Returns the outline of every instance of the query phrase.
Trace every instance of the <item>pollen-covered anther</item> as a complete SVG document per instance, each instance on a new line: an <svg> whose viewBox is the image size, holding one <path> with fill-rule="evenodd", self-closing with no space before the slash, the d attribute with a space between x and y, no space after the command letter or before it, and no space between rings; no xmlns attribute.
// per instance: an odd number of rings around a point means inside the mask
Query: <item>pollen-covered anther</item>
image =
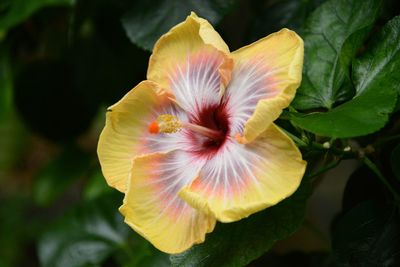
<svg viewBox="0 0 400 267"><path fill-rule="evenodd" d="M159 116L157 116L159 117L148 126L148 131L153 134L162 133L174 133L178 132L181 128L181 124L178 118L175 116L168 114L164 114Z"/></svg>
<svg viewBox="0 0 400 267"><path fill-rule="evenodd" d="M153 134L164 133L175 133L182 129L186 129L193 132L217 141L221 140L223 136L223 133L219 131L207 128L203 126L195 124L188 122L182 122L175 116L168 114L164 114L159 116L156 120L150 123L148 127L148 131Z"/></svg>

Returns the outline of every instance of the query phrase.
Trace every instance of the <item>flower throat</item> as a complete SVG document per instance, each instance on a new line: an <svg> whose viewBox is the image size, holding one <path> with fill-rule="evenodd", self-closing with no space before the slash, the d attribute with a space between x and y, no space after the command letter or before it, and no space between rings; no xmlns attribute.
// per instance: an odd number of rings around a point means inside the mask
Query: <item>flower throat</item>
<svg viewBox="0 0 400 267"><path fill-rule="evenodd" d="M224 142L229 132L229 123L227 114L225 109L225 105L221 105L216 107L207 107L201 110L196 117L194 117L187 122L180 121L176 116L169 114L162 114L148 126L148 131L153 134L164 133L175 133L183 129L189 130L195 142L200 144L203 148L219 148ZM199 134L202 138L199 138Z"/></svg>

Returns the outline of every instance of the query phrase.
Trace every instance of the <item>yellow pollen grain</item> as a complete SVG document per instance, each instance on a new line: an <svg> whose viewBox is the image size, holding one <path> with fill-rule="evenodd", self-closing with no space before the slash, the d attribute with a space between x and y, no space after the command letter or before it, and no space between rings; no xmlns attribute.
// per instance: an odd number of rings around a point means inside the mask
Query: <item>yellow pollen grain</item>
<svg viewBox="0 0 400 267"><path fill-rule="evenodd" d="M178 118L175 116L168 114L164 114L157 117L157 123L159 127L159 131L162 133L173 133L178 132L181 128L181 124Z"/></svg>

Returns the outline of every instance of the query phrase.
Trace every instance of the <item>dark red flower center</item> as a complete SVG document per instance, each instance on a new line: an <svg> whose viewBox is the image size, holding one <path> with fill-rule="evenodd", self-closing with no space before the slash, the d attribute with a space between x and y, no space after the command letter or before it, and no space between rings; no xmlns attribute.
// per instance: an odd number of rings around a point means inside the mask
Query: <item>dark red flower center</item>
<svg viewBox="0 0 400 267"><path fill-rule="evenodd" d="M225 104L219 104L221 105L208 106L200 110L196 117L190 119L190 123L202 126L219 132L221 134L215 138L209 138L196 133L191 133L191 138L195 147L199 149L194 152L202 154L212 154L216 152L225 142L230 131L229 126L229 119Z"/></svg>

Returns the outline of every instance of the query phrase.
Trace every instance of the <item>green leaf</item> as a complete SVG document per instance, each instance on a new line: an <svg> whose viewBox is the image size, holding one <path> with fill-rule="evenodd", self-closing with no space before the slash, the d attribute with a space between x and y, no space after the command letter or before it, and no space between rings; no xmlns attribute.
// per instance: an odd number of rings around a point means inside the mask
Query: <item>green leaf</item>
<svg viewBox="0 0 400 267"><path fill-rule="evenodd" d="M400 98L398 94L398 97L396 105L393 111L395 113L400 111Z"/></svg>
<svg viewBox="0 0 400 267"><path fill-rule="evenodd" d="M124 267L170 267L170 264L169 255L161 252L148 243L147 243L145 247L141 247L141 252L140 250L139 254L137 249L131 251L134 253L135 259L136 260L132 260L125 266L124 264Z"/></svg>
<svg viewBox="0 0 400 267"><path fill-rule="evenodd" d="M124 224L121 216L118 212L118 206L121 199L119 194L108 195L90 202L85 203L62 218L40 238L38 246L38 252L41 266L46 267L75 267L84 266L90 264L99 264L104 260L115 250L125 244L125 240L130 231L128 227Z"/></svg>
<svg viewBox="0 0 400 267"><path fill-rule="evenodd" d="M65 191L68 186L75 180L84 176L90 168L90 156L76 147L72 146L71 147L67 146L59 155L52 160L43 168L35 179L35 182L33 188L33 197L36 202L41 205L48 205L56 198Z"/></svg>
<svg viewBox="0 0 400 267"><path fill-rule="evenodd" d="M8 193L9 196L5 197L1 197L0 214L1 221L0 228L0 266L4 267L11 266L23 266L21 256L25 251L28 242L36 229L35 228L36 221L34 222L32 214L29 214L29 199L18 195L14 193L12 195ZM25 222L28 217L31 220L28 226Z"/></svg>
<svg viewBox="0 0 400 267"><path fill-rule="evenodd" d="M0 182L7 176L2 172L8 172L21 156L26 144L27 133L21 122L15 113L13 102L13 78L8 47L0 46L0 137Z"/></svg>
<svg viewBox="0 0 400 267"><path fill-rule="evenodd" d="M395 92L389 88L382 88L382 91L377 92L372 89L344 104L328 112L322 113L312 113L308 114L294 113L291 114L291 120L295 125L318 135L336 138L346 138L360 136L375 132L381 128L386 124L389 115L393 109L397 96Z"/></svg>
<svg viewBox="0 0 400 267"><path fill-rule="evenodd" d="M303 81L301 86L298 90L296 98L293 103L294 107L302 110L322 107L323 108L331 109L335 103L348 99L353 93L353 89L351 85L349 72L350 64L356 52L363 42L369 32L371 27L378 16L381 4L381 0L330 0L315 10L305 24L302 36L305 42L305 59L303 71Z"/></svg>
<svg viewBox="0 0 400 267"><path fill-rule="evenodd" d="M201 1L195 0L157 0L155 1L137 1L124 16L122 19L122 23L128 36L133 43L146 50L151 51L154 44L160 36L168 31L173 26L185 20L192 10L198 15L208 20L215 25L229 10L237 0L220 1L214 0L205 0Z"/></svg>
<svg viewBox="0 0 400 267"><path fill-rule="evenodd" d="M208 235L207 234L205 243L195 246L184 253L171 256L172 266L180 267L189 266L219 266L223 267L228 266L243 266L255 259L259 257L271 248L276 242L289 236L296 231L301 224L304 218L306 201L310 194L311 185L308 180L303 179L301 186L291 197L283 201L277 205L255 214L238 222L226 224L217 224L215 231Z"/></svg>
<svg viewBox="0 0 400 267"><path fill-rule="evenodd" d="M353 66L353 71L354 81L356 85L357 95L372 87L381 89L386 87L395 88L399 94L400 92L400 78L399 74L400 60L400 16L397 16L388 22L383 28L381 32L374 40L369 50L360 58L355 60Z"/></svg>
<svg viewBox="0 0 400 267"><path fill-rule="evenodd" d="M9 178L2 172L6 172L12 168L18 161L22 156L26 148L28 141L28 133L22 123L16 115L12 113L4 120L0 124L0 163L0 181Z"/></svg>
<svg viewBox="0 0 400 267"><path fill-rule="evenodd" d="M250 3L254 13L254 18L251 19L251 40L257 40L269 34L279 30L285 27L295 31L298 31L311 12L325 0L309 0L305 1L293 0L281 0L279 1L268 1L262 5L257 1L250 1Z"/></svg>
<svg viewBox="0 0 400 267"><path fill-rule="evenodd" d="M168 266L168 255L158 251L145 240L138 235L123 222L123 217L119 214L118 209L122 201L122 194L114 192L88 201L75 208L69 213L62 217L43 234L38 243L38 253L41 266L46 267L76 267L98 265L111 256L123 264L117 266L136 267L146 266L151 267Z"/></svg>
<svg viewBox="0 0 400 267"><path fill-rule="evenodd" d="M75 0L14 0L10 1L6 1L0 4L0 14L2 14L0 17L0 31L5 31L10 28L22 22L31 16L35 12L40 9L47 6L66 5L70 5L74 4Z"/></svg>
<svg viewBox="0 0 400 267"><path fill-rule="evenodd" d="M108 193L113 190L108 186L104 177L100 169L97 169L90 177L84 189L83 194L85 200L91 200L96 198L106 193Z"/></svg>
<svg viewBox="0 0 400 267"><path fill-rule="evenodd" d="M391 164L394 175L396 176L399 181L400 179L400 144L398 144L394 149L392 152L391 157Z"/></svg>
<svg viewBox="0 0 400 267"><path fill-rule="evenodd" d="M400 256L399 252L400 242L400 217L397 208L392 207L380 206L372 202L363 202L348 212L338 221L333 230L332 247L335 266L399 266L400 262Z"/></svg>
<svg viewBox="0 0 400 267"><path fill-rule="evenodd" d="M294 124L306 130L319 135L340 138L361 136L375 132L384 126L388 120L390 114L395 107L398 95L400 91L400 77L397 70L400 69L400 17L395 17L383 27L382 31L375 37L369 49L358 59L354 61L353 68L353 77L356 90L357 93L353 99L327 112L320 112L307 114L295 113L291 113L291 119Z"/></svg>
<svg viewBox="0 0 400 267"><path fill-rule="evenodd" d="M12 93L13 89L12 74L10 61L9 57L9 53L7 47L0 47L0 122L6 119L9 114L11 113L12 109Z"/></svg>

